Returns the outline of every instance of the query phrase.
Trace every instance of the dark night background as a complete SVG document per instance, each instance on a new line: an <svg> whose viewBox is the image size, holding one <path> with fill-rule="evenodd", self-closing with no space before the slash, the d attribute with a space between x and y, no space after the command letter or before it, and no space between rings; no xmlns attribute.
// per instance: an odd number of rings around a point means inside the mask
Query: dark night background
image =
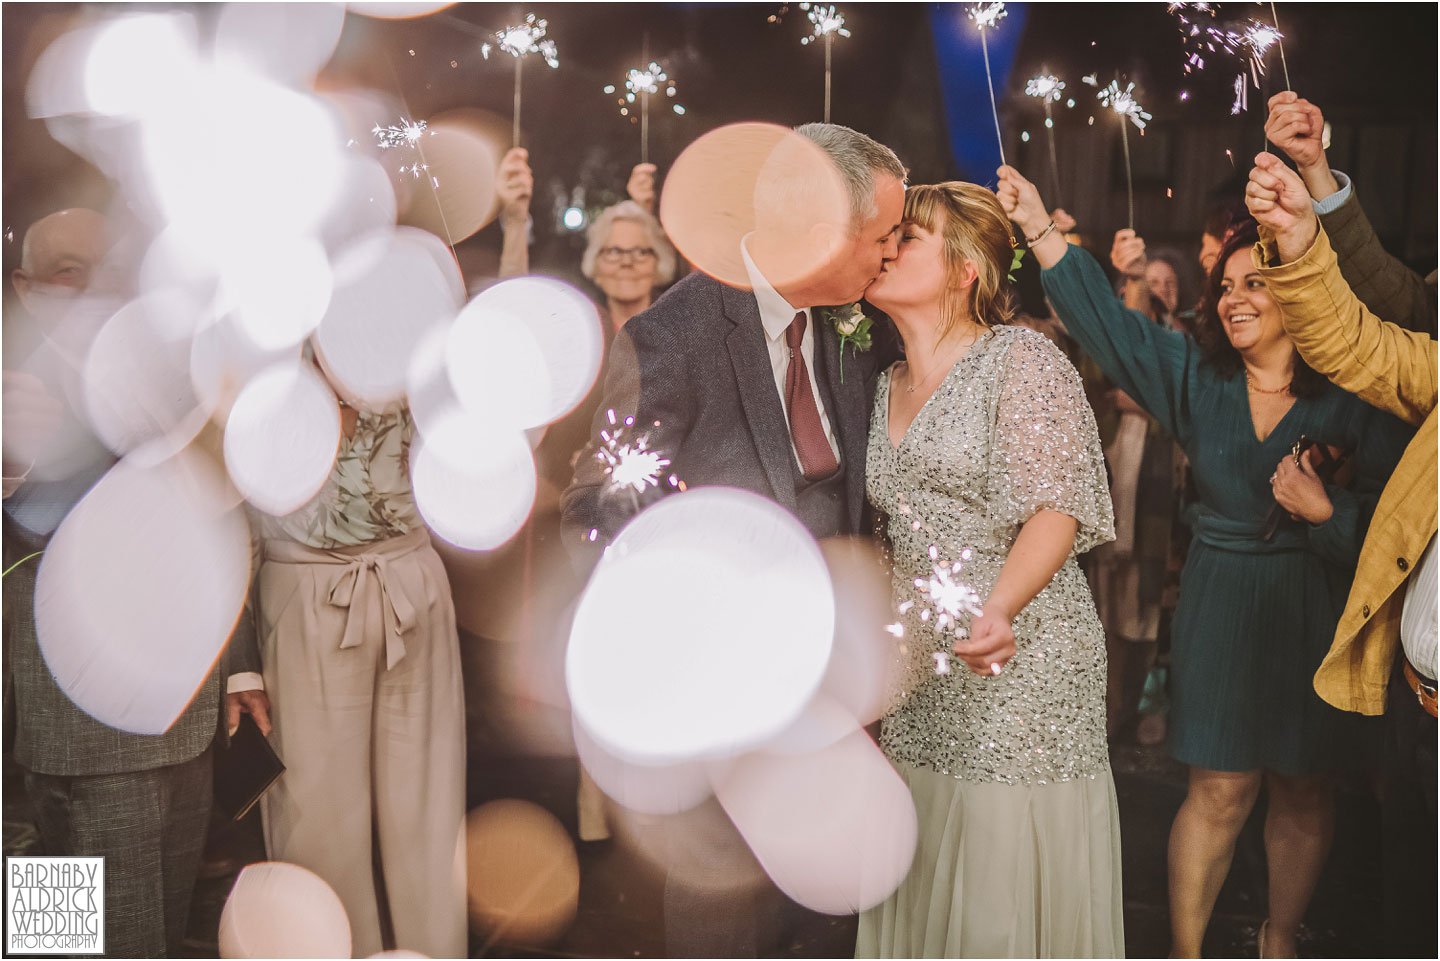
<svg viewBox="0 0 1440 961"><path fill-rule="evenodd" d="M1142 137L1131 127L1138 230L1153 244L1171 244L1193 255L1205 210L1217 199L1238 199L1250 159L1261 147L1265 98L1284 87L1278 48L1270 50L1264 91L1250 90L1250 112L1231 117L1236 60L1214 56L1203 73L1185 76L1178 21L1159 2L1126 4L1012 3L989 41L1008 158L1051 195L1041 103L1023 93L1025 80L1046 68L1066 81L1077 107L1055 106L1062 204L1079 219L1079 231L1104 251L1114 230L1125 225L1125 189L1117 117L1098 107L1081 74L1135 81L1137 98L1155 117ZM824 49L800 44L810 25L794 4L549 4L523 8L548 19L561 64L552 71L533 55L525 61L524 139L536 177L534 269L575 278L584 236L563 231L556 216L579 186L590 210L622 197L629 168L639 160L639 134L601 89L640 63L644 45L677 82L683 118L661 108L652 114L651 157L663 173L684 145L712 127L746 119L792 125L821 118ZM1332 124L1331 164L1349 175L1386 246L1424 272L1434 266L1436 254L1436 6L1432 4L1281 4L1277 7L1295 90L1318 104ZM956 177L990 183L998 159L977 34L960 4L842 4L851 37L834 41L833 120L863 130L895 148L917 184ZM321 86L366 86L405 98L413 117L430 117L461 106L490 110L509 126L512 89L511 58L481 59L478 34L520 20L521 8L507 4L460 4L428 17L387 21L351 15ZM41 124L24 116L24 82L35 56L72 21L116 10L116 4L10 4L4 6L4 220L17 238L27 223L63 205L103 205L107 190L95 172L49 138ZM483 270L499 247L499 229L492 225L461 246L462 261ZM1270 17L1268 3L1218 3L1218 23ZM7 244L5 268L17 258Z"/></svg>

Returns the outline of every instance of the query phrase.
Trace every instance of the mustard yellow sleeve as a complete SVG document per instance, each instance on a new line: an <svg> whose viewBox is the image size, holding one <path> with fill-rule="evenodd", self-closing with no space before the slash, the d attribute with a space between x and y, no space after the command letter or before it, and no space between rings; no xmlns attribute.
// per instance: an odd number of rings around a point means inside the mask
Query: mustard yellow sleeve
<svg viewBox="0 0 1440 961"><path fill-rule="evenodd" d="M1281 310L1286 330L1306 362L1337 385L1365 401L1418 427L1437 405L1437 345L1435 339L1382 320L1367 309L1342 278L1334 252L1322 227L1308 252L1289 264L1266 266L1278 259L1271 232L1262 226L1261 239L1252 252L1253 261Z"/></svg>

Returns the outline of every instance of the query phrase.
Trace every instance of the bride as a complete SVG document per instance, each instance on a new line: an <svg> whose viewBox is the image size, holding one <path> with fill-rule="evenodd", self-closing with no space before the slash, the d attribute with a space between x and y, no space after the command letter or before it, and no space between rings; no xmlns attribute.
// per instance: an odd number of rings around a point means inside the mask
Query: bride
<svg viewBox="0 0 1440 961"><path fill-rule="evenodd" d="M1013 254L1009 223L994 194L974 184L952 182L908 189L900 252L868 290L866 298L896 321L908 357L878 377L867 457L867 493L876 508L888 514L895 603L900 608L909 679L898 705L882 723L881 745L911 789L919 822L919 842L910 873L896 893L861 916L856 957L1124 957L1118 816L1105 739L1105 652L1103 631L1075 556L1113 538L1113 517L1097 430L1076 371L1041 334L1007 324L1013 313L1007 281ZM957 583L974 592L975 614L956 612Z"/></svg>

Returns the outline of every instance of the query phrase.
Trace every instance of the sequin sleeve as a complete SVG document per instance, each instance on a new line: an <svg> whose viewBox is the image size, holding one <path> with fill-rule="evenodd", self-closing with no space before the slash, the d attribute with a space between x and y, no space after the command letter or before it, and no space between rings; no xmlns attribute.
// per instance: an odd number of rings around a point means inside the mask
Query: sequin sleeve
<svg viewBox="0 0 1440 961"><path fill-rule="evenodd" d="M995 422L991 452L994 516L999 524L1017 528L1041 510L1054 510L1074 517L1079 524L1074 549L1077 555L1114 539L1114 518L1097 426L1077 372L1064 355L1041 334L1017 328L1002 369L995 409Z"/></svg>
<svg viewBox="0 0 1440 961"><path fill-rule="evenodd" d="M1194 341L1183 333L1167 329L1137 311L1126 309L1114 294L1094 256L1073 245L1056 265L1042 271L1042 285L1067 331L1113 382L1149 413L1184 447L1188 443L1190 423L1188 393L1200 357Z"/></svg>

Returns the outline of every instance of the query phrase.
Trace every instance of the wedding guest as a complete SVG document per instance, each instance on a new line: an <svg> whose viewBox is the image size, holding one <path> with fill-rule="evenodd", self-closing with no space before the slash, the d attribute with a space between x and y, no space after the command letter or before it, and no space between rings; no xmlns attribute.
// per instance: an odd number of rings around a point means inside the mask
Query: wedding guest
<svg viewBox="0 0 1440 961"><path fill-rule="evenodd" d="M1323 215L1317 217L1301 179L1270 154L1259 155L1247 189L1247 202L1262 226L1262 242L1253 252L1255 267L1282 308L1285 326L1304 359L1342 388L1420 428L1384 490L1360 554L1353 585L1329 652L1314 677L1315 690L1329 703L1344 710L1387 716L1382 816L1384 956L1435 957L1437 948L1437 883L1431 856L1436 849L1436 595L1436 448L1437 348L1435 338L1381 319L1347 285Z"/></svg>
<svg viewBox="0 0 1440 961"><path fill-rule="evenodd" d="M1000 198L1033 247L1047 291L1070 331L1116 383L1176 438L1191 460L1200 496L1174 624L1169 752L1190 767L1189 790L1171 830L1169 868L1173 956L1196 957L1241 829L1264 784L1268 793L1265 837L1269 876L1269 918L1260 931L1262 956L1293 957L1298 929L1328 852L1334 821L1330 768L1347 761L1347 716L1319 699L1308 682L1336 630L1344 587L1349 582L1376 499L1412 432L1401 423L1330 384L1298 356L1282 325L1281 312L1249 258L1255 227L1232 226L1210 275L1196 337L1164 329L1118 304L1094 258L1055 235L1035 187L1009 166L1000 168ZM1305 437L1354 463L1353 490L1321 480L1311 456L1298 458L1292 453ZM1267 540L1264 524L1276 503L1290 516Z"/></svg>
<svg viewBox="0 0 1440 961"><path fill-rule="evenodd" d="M456 619L449 580L416 507L408 472L414 426L407 409L369 410L337 389L342 438L332 472L319 493L301 509L282 517L251 513L262 551L256 578L259 657L273 745L288 770L261 799L267 855L313 870L336 891L348 915L355 956L366 957L383 949L381 917L387 917L396 946L436 957L464 957L467 947L462 821L465 809L465 718ZM255 713L254 700L238 708Z"/></svg>
<svg viewBox="0 0 1440 961"><path fill-rule="evenodd" d="M24 232L20 266L11 277L23 311L5 318L6 362L15 366L4 371L4 645L8 691L16 706L14 756L21 767L45 856L105 857L105 946L108 957L185 957L184 937L211 806L213 750L222 699L220 678L230 665L245 671L227 648L223 666L211 671L184 712L163 735L138 735L108 727L86 713L57 685L38 646L33 598L39 557L70 510L115 461L68 402L77 387L70 379L85 355L87 324L76 316L84 294L100 292L112 239L108 219L93 210L71 209L46 216Z"/></svg>

